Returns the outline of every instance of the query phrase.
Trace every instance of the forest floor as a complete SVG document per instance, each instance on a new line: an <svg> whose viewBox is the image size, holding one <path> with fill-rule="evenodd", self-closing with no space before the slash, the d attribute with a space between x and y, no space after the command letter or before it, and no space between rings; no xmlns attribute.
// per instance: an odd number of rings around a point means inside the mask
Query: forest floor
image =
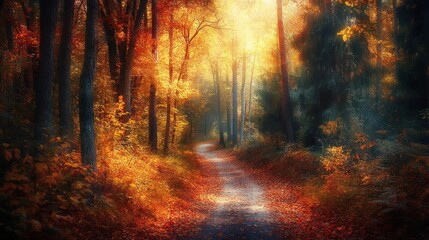
<svg viewBox="0 0 429 240"><path fill-rule="evenodd" d="M275 225L275 218L268 209L263 190L252 178L247 172L240 167L233 156L222 154L222 152L213 150L214 144L204 143L199 145L195 148L197 153L203 157L205 161L209 162L215 166L222 182L222 189L216 199L216 206L209 219L194 238L201 239L277 239L274 235Z"/></svg>
<svg viewBox="0 0 429 240"><path fill-rule="evenodd" d="M195 151L204 158L200 159L212 164L217 171L213 171L211 175L218 175L222 182L222 189L215 198L216 206L199 231L192 239L327 239L362 239L371 237L347 220L347 216L341 216L320 209L315 201L306 198L302 193L302 186L290 183L280 178L275 177L263 168L256 168L238 160L236 154L231 150L216 150L216 145L212 143L203 143L196 146Z"/></svg>

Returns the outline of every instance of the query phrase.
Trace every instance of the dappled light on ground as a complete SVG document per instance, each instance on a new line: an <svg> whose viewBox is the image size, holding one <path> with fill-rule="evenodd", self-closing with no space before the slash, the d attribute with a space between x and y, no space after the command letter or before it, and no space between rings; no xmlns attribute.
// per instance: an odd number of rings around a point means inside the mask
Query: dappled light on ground
<svg viewBox="0 0 429 240"><path fill-rule="evenodd" d="M215 166L221 180L222 189L218 196L215 200L216 204L215 208L195 238L212 239L276 239L274 234L275 228L275 220L270 212L265 206L266 202L263 190L259 185L254 182L251 176L250 176L236 164L236 160L232 156L223 155L218 152L213 151L214 144L201 144L196 147L196 152L204 158L204 160Z"/></svg>

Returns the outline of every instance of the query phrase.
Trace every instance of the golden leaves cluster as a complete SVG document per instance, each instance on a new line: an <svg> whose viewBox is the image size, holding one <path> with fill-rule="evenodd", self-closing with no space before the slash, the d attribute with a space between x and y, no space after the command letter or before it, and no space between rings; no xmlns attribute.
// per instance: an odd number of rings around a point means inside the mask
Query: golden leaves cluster
<svg viewBox="0 0 429 240"><path fill-rule="evenodd" d="M364 29L362 25L358 24L357 25L349 26L347 26L339 32L338 31L337 36L341 36L343 41L346 42L348 41L358 34L360 34L364 32Z"/></svg>

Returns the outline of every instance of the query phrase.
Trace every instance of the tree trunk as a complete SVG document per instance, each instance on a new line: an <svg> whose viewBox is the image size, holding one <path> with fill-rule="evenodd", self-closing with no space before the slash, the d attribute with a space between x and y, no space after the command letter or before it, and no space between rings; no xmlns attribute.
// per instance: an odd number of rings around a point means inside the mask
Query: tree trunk
<svg viewBox="0 0 429 240"><path fill-rule="evenodd" d="M103 18L103 27L105 34L106 41L108 49L109 69L111 79L114 81L116 94L120 95L119 78L118 59L118 48L116 40L116 33L114 28L111 22L112 21L110 18L113 10L112 9L111 2L108 0L104 0L105 11L100 11Z"/></svg>
<svg viewBox="0 0 429 240"><path fill-rule="evenodd" d="M123 71L123 80L122 78L123 86L123 92L122 94L124 101L125 106L124 107L126 112L131 113L131 76L133 65L135 50L135 48L143 17L145 6L147 4L147 0L141 0L134 25L133 30L130 36L130 40L128 45L128 49L125 54L126 56L125 67ZM124 42L126 46L126 41L124 41ZM128 118L125 120L128 121Z"/></svg>
<svg viewBox="0 0 429 240"><path fill-rule="evenodd" d="M14 48L13 29L12 24L13 26L12 20L13 22L13 15L12 6L8 5L6 9L7 15L5 21L6 36L7 44L7 49L12 52Z"/></svg>
<svg viewBox="0 0 429 240"><path fill-rule="evenodd" d="M150 147L152 151L156 151L157 149L157 130L156 109L156 85L153 83L151 83L150 86L149 107L149 141Z"/></svg>
<svg viewBox="0 0 429 240"><path fill-rule="evenodd" d="M176 91L175 93L174 106L173 121L172 140L172 144L174 144L175 140L177 119L178 99L180 93L179 88L180 81L183 79L186 79L187 73L187 63L189 60L189 43L188 41L185 45L185 53L184 58L182 63L177 81Z"/></svg>
<svg viewBox="0 0 429 240"><path fill-rule="evenodd" d="M126 83L127 81L126 72L129 64L127 64L128 46L129 32L128 34L129 20L128 16L131 11L131 5L128 0L127 3L125 13L122 12L122 0L117 5L119 8L119 12L121 13L119 21L121 22L122 26L122 31L124 36L118 44L119 64L120 67L119 72L119 77L120 79L118 84L119 94L122 98L125 104L124 107L124 112L129 112L131 103L127 104L126 99L127 97L127 101L131 97L129 91L127 94ZM128 121L128 117L125 117L126 118L121 120ZM131 81L129 78L128 80L129 87ZM131 71L130 74L131 77Z"/></svg>
<svg viewBox="0 0 429 240"><path fill-rule="evenodd" d="M27 49L27 53L28 57L24 61L24 67L23 74L25 90L25 96L24 98L27 103L31 102L33 97L34 83L34 77L35 67L33 63L36 57L37 49L37 45L33 44L28 44ZM35 0L29 0L29 7L25 4L24 0L20 0L19 2L23 11L26 20L26 24L27 30L34 33L34 28L35 12L34 10L30 11L30 9L35 9ZM28 36L27 38L28 42L30 40Z"/></svg>
<svg viewBox="0 0 429 240"><path fill-rule="evenodd" d="M171 115L171 95L172 91L171 88L173 81L173 30L174 32L173 25L174 17L173 13L174 12L170 13L170 18L168 34L169 34L169 53L168 51L169 57L169 84L167 96L166 125L164 141L164 154L168 154L169 148L169 137L170 133Z"/></svg>
<svg viewBox="0 0 429 240"><path fill-rule="evenodd" d="M245 103L245 93L246 73L246 67L247 59L246 54L247 53L243 52L242 75L242 79L241 94L241 112L240 131L240 144L242 144L244 139L245 117L246 112Z"/></svg>
<svg viewBox="0 0 429 240"><path fill-rule="evenodd" d="M27 52L30 57L30 61L28 67L28 72L27 76L28 76L26 83L28 88L27 90L28 94L28 98L27 99L29 103L32 99L34 95L35 91L35 83L37 80L39 76L39 56L38 52L39 50L37 44L32 44L27 47ZM36 11L29 11L27 19L27 29L28 29L34 33L36 32L35 26L36 18ZM36 0L30 0L29 3L30 9L35 9L36 7Z"/></svg>
<svg viewBox="0 0 429 240"><path fill-rule="evenodd" d="M285 124L286 130L287 139L290 143L295 141L295 137L293 123L293 111L291 102L290 98L288 78L288 71L287 66L286 51L284 31L284 27L282 9L282 0L277 0L277 5L278 35L280 56L282 77L281 78L281 92L282 114L283 120Z"/></svg>
<svg viewBox="0 0 429 240"><path fill-rule="evenodd" d="M237 83L237 77L238 63L236 57L236 39L235 39L233 44L232 57L233 55L232 72L232 123L232 142L235 147L238 143L238 114Z"/></svg>
<svg viewBox="0 0 429 240"><path fill-rule="evenodd" d="M257 53L256 52L253 58L252 68L251 73L250 79L249 94L249 102L248 119L248 139L251 139L252 135L251 130L251 122L252 104L252 98L253 92L252 94L253 87L254 69L255 69L256 61L256 57Z"/></svg>
<svg viewBox="0 0 429 240"><path fill-rule="evenodd" d="M87 0L87 15L86 22L85 41L84 60L83 67L80 79L79 111L80 126L81 154L82 162L86 165L90 165L94 171L96 168L96 153L95 136L94 121L93 98L93 85L96 69L96 56L97 50L96 45L97 37L96 28L97 30L98 0Z"/></svg>
<svg viewBox="0 0 429 240"><path fill-rule="evenodd" d="M47 144L53 135L53 123L52 100L54 60L54 45L56 20L58 1L54 0L40 0L40 69L39 78L36 85L36 91L35 136L35 141L38 146L42 144Z"/></svg>
<svg viewBox="0 0 429 240"><path fill-rule="evenodd" d="M381 89L382 83L382 0L376 0L376 38L377 42L376 47L376 69L377 67L376 76L376 109L380 108L381 101L380 101L382 93L382 87Z"/></svg>
<svg viewBox="0 0 429 240"><path fill-rule="evenodd" d="M218 112L217 116L218 120L219 140L219 145L223 147L225 147L224 133L222 119L221 97L220 84L220 80L219 71L218 62L216 62L214 80L215 86L215 90L217 101L217 108Z"/></svg>
<svg viewBox="0 0 429 240"><path fill-rule="evenodd" d="M158 72L157 65L157 57L158 51L157 53L158 35L158 19L157 0L151 0L152 10L152 37L153 47L152 51L155 63L155 72L154 76L150 85L149 110L149 143L152 151L157 151L157 130L156 107L156 84L157 70Z"/></svg>
<svg viewBox="0 0 429 240"><path fill-rule="evenodd" d="M225 99L226 108L227 128L227 141L230 142L232 141L232 127L231 108L231 103L228 99L232 99L230 92L228 92L228 94L226 98ZM228 76L228 72L226 75L226 87L227 89L231 87L230 84L230 82Z"/></svg>
<svg viewBox="0 0 429 240"><path fill-rule="evenodd" d="M15 50L14 25L15 21L13 11L14 11L13 7L10 3L8 9L6 9L5 24L6 35L8 51L10 52L14 52ZM16 71L12 69L8 70L11 72L12 90L9 92L10 96L6 97L6 98L8 102L8 107L14 108L13 104L20 98L20 90L22 89L20 85L20 74ZM10 111L12 110L7 110Z"/></svg>
<svg viewBox="0 0 429 240"><path fill-rule="evenodd" d="M144 32L147 32L149 29L148 16L147 5L145 5L146 8L145 9L143 17L143 28Z"/></svg>
<svg viewBox="0 0 429 240"><path fill-rule="evenodd" d="M59 94L59 132L61 137L70 136L73 132L73 124L72 107L70 74L71 64L72 42L72 35L74 12L74 0L64 0L63 18L62 27L62 32L58 56L58 70Z"/></svg>

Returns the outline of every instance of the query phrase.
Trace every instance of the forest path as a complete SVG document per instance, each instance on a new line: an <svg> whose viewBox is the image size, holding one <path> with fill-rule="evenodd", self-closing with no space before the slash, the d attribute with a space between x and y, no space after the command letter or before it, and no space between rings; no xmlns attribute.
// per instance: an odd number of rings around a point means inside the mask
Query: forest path
<svg viewBox="0 0 429 240"><path fill-rule="evenodd" d="M210 143L201 143L194 150L203 157L203 161L207 161L215 166L223 183L222 189L216 201L216 206L211 216L194 239L278 239L274 234L275 227L275 219L272 214L266 206L267 204L264 198L264 190L252 179L250 175L243 170L236 162L237 160L232 156L224 155L213 150L216 144Z"/></svg>

